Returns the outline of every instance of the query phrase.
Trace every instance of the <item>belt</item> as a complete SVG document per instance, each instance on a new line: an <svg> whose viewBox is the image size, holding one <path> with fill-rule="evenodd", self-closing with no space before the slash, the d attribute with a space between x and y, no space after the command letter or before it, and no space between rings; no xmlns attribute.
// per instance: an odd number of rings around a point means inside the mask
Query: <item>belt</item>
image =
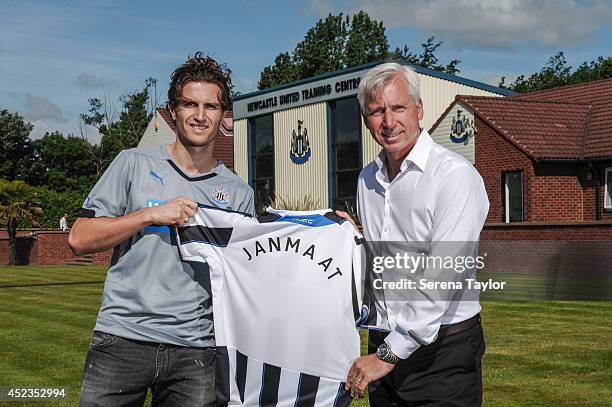
<svg viewBox="0 0 612 407"><path fill-rule="evenodd" d="M444 325L441 326L438 332L438 337L442 337L454 335L468 330L480 324L481 319L480 314L476 314L475 316L463 321L454 324Z"/></svg>

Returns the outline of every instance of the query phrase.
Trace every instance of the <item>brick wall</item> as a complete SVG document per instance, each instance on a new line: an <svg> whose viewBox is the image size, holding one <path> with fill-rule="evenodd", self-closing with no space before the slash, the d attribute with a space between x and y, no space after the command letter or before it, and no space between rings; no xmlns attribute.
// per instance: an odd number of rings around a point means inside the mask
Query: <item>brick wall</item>
<svg viewBox="0 0 612 407"><path fill-rule="evenodd" d="M100 252L92 254L92 263L95 265L101 265L108 266L110 263L112 256L113 251L112 250L108 250L106 251Z"/></svg>
<svg viewBox="0 0 612 407"><path fill-rule="evenodd" d="M580 180L582 172L582 166L566 163L539 163L533 164L534 172L531 176L531 197L532 201L530 218L531 222L554 222L559 221L578 222L584 220L585 207L595 208L595 201L585 201L582 186Z"/></svg>
<svg viewBox="0 0 612 407"><path fill-rule="evenodd" d="M35 245L36 260L31 257L30 262L36 264L44 265L59 264L63 264L74 259L76 257L71 251L68 245L68 233L60 231L40 231L36 233Z"/></svg>
<svg viewBox="0 0 612 407"><path fill-rule="evenodd" d="M19 264L46 265L64 264L77 258L71 251L68 245L68 232L64 232L59 230L35 230L22 230L18 231L17 249ZM9 264L8 241L8 235L6 230L0 230L0 264ZM93 264L102 265L108 265L113 251L110 250L92 255L92 260Z"/></svg>
<svg viewBox="0 0 612 407"><path fill-rule="evenodd" d="M502 172L517 171L523 171L524 189L523 193L524 213L524 221L531 221L531 182L533 175L533 168L531 160L522 152L499 134L485 122L476 117L476 124L477 131L475 145L475 165L482 177L489 197L490 207L487 222L495 223L503 221L502 195Z"/></svg>
<svg viewBox="0 0 612 407"><path fill-rule="evenodd" d="M503 172L523 171L523 222L579 222L596 220L596 180L586 181L584 176L588 165L566 162L544 162L536 163L482 120L476 117L477 132L475 147L475 166L482 175L489 198L490 208L487 223L503 222L502 177ZM600 169L601 180L600 204L602 220L612 220L612 211L603 209L605 185L603 168L612 166L612 162L605 162L594 165Z"/></svg>
<svg viewBox="0 0 612 407"><path fill-rule="evenodd" d="M599 222L556 223L509 223L505 224L501 223L490 223L486 224L480 236L481 241L492 240L568 240L591 241L599 240L612 241L612 221L601 221Z"/></svg>
<svg viewBox="0 0 612 407"><path fill-rule="evenodd" d="M600 222L521 224L517 223L507 224L487 224L483 229L479 248L481 256L486 252L485 270L495 272L535 273L559 276L579 275L584 276L609 276L612 268L612 221Z"/></svg>

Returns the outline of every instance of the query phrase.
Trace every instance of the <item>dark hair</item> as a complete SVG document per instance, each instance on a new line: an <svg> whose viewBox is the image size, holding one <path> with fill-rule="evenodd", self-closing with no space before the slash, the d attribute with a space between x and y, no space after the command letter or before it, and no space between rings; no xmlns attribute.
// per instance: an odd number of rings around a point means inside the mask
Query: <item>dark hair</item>
<svg viewBox="0 0 612 407"><path fill-rule="evenodd" d="M177 107L182 88L187 82L206 82L216 84L221 89L220 100L223 111L227 111L230 107L230 87L231 81L230 77L231 71L224 65L218 64L213 58L206 56L201 52L196 52L193 57L188 57L187 61L176 69L171 76L171 81L168 93L168 103L174 107Z"/></svg>

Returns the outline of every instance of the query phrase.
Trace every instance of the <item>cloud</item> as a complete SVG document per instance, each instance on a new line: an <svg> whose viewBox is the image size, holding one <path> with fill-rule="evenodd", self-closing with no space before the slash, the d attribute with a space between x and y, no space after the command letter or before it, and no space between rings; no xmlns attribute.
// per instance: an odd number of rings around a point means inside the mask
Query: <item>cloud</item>
<svg viewBox="0 0 612 407"><path fill-rule="evenodd" d="M589 40L595 31L612 21L612 3L604 0L581 1L571 0L499 0L494 2L487 0L367 0L354 10L362 9L374 18L383 20L386 27L415 27L423 31L428 35L434 35L457 48L480 49L519 50L525 47L553 49L583 44Z"/></svg>
<svg viewBox="0 0 612 407"><path fill-rule="evenodd" d="M332 11L331 0L312 0L306 7L307 12L319 18L324 18L329 15Z"/></svg>
<svg viewBox="0 0 612 407"><path fill-rule="evenodd" d="M22 94L23 104L23 115L26 120L35 121L39 120L50 119L58 123L65 123L67 120L62 113L59 107L46 97L32 95L28 93Z"/></svg>
<svg viewBox="0 0 612 407"><path fill-rule="evenodd" d="M47 133L51 133L57 131L64 135L83 136L92 144L99 144L102 138L96 127L84 125L82 129L79 129L69 123L65 123L62 125L52 125L43 120L35 120L30 122L35 126L29 136L33 140L40 139Z"/></svg>
<svg viewBox="0 0 612 407"><path fill-rule="evenodd" d="M479 81L493 86L498 86L503 76L505 81L506 86L515 81L517 76L516 74L502 75L494 73L492 74L487 74L476 79Z"/></svg>
<svg viewBox="0 0 612 407"><path fill-rule="evenodd" d="M42 137L47 133L49 132L50 133L57 130L57 129L48 125L45 121L39 120L35 120L30 123L34 125L34 127L29 136L32 140L38 139Z"/></svg>
<svg viewBox="0 0 612 407"><path fill-rule="evenodd" d="M109 81L106 79L92 74L88 74L82 73L77 76L77 84L81 90L85 90L106 88L110 85Z"/></svg>
<svg viewBox="0 0 612 407"><path fill-rule="evenodd" d="M232 76L232 80L236 90L243 94L249 93L257 90L257 80L253 79L253 77L244 77L240 75L233 73Z"/></svg>

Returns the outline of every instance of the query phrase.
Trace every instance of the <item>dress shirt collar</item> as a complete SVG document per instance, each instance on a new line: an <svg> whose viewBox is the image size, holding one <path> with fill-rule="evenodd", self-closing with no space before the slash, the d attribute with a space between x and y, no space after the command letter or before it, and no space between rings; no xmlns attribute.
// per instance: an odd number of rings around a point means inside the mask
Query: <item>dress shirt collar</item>
<svg viewBox="0 0 612 407"><path fill-rule="evenodd" d="M400 169L400 173L405 172L409 167L411 163L415 165L424 173L433 144L433 141L431 137L425 129L422 130L415 144L402 163ZM374 160L380 170L378 172L382 175L384 180L388 183L388 170L386 164L386 157L385 152L383 149Z"/></svg>

